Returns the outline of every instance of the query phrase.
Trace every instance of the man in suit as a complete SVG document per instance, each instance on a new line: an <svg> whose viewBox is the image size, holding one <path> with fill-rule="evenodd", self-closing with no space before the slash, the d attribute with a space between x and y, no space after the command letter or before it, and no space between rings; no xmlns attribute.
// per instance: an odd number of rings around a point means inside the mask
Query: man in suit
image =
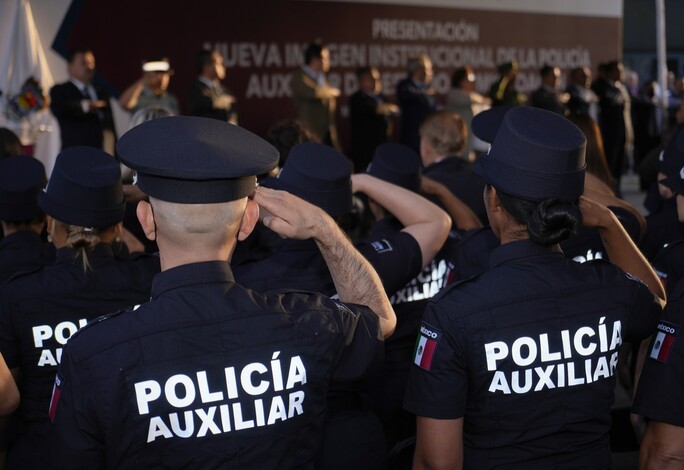
<svg viewBox="0 0 684 470"><path fill-rule="evenodd" d="M399 110L397 106L391 103L386 103L381 95L382 85L380 71L375 67L361 67L356 72L359 88L350 98L351 138L351 155L355 172L361 172L365 171L372 158L377 146L388 141L388 126L390 116L396 116Z"/></svg>
<svg viewBox="0 0 684 470"><path fill-rule="evenodd" d="M304 52L304 65L292 74L290 85L298 120L318 137L322 143L340 148L335 123L336 98L340 96L340 90L331 86L328 82L325 75L330 67L329 52L327 48L320 44L315 42L308 45Z"/></svg>
<svg viewBox="0 0 684 470"><path fill-rule="evenodd" d="M558 95L558 91L560 80L560 68L545 64L540 70L541 82L541 86L534 91L530 97L530 105L536 107L557 113L562 115L564 112L564 107Z"/></svg>
<svg viewBox="0 0 684 470"><path fill-rule="evenodd" d="M91 50L85 49L77 49L72 52L68 58L68 67L69 81L54 86L50 91L51 101L50 107L60 126L62 149L78 145L100 148L113 154L114 135L113 130L113 123L108 94L101 88L93 85L92 81L95 73L95 58Z"/></svg>
<svg viewBox="0 0 684 470"><path fill-rule="evenodd" d="M397 84L396 94L398 103L402 114L401 121L400 142L419 152L420 144L419 127L428 115L436 111L435 92L431 85L433 74L431 59L426 54L421 56L409 58L407 65L408 76Z"/></svg>
<svg viewBox="0 0 684 470"><path fill-rule="evenodd" d="M217 50L205 49L198 54L197 61L198 78L191 85L188 92L189 115L211 118L237 124L237 118L236 99L228 89L220 83L227 76L222 56Z"/></svg>

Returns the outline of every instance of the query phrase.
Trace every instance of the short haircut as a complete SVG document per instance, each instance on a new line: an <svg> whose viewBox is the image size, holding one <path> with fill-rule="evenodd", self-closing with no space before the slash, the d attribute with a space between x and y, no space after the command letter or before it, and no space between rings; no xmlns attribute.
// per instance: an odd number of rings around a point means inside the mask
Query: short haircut
<svg viewBox="0 0 684 470"><path fill-rule="evenodd" d="M540 73L541 77L546 77L553 74L555 69L555 67L547 64L543 64L545 65L540 69Z"/></svg>
<svg viewBox="0 0 684 470"><path fill-rule="evenodd" d="M305 48L304 53L304 64L308 65L315 59L320 59L322 56L322 52L325 47L319 42L312 42Z"/></svg>
<svg viewBox="0 0 684 470"><path fill-rule="evenodd" d="M431 59L425 54L421 54L423 55L409 57L407 62L406 69L408 76L411 76L416 70L420 68L424 68L426 63Z"/></svg>
<svg viewBox="0 0 684 470"><path fill-rule="evenodd" d="M77 55L82 54L92 53L92 50L88 48L76 48L72 50L71 50L67 56L67 63L72 64Z"/></svg>
<svg viewBox="0 0 684 470"><path fill-rule="evenodd" d="M420 127L420 137L426 139L431 148L437 153L444 156L451 155L458 155L462 152L467 134L466 126L462 118L456 113L448 111L439 111L427 117Z"/></svg>
<svg viewBox="0 0 684 470"><path fill-rule="evenodd" d="M218 51L215 49L203 49L198 53L196 62L197 70L197 74L202 74L205 65L210 65L213 61L213 54Z"/></svg>
<svg viewBox="0 0 684 470"><path fill-rule="evenodd" d="M355 74L357 78L357 79L361 79L363 76L371 74L373 70L377 70L377 67L369 66L364 66L356 69Z"/></svg>
<svg viewBox="0 0 684 470"><path fill-rule="evenodd" d="M461 82L467 78L469 74L474 73L474 69L468 65L463 67L457 68L454 72L452 76L452 87L458 88Z"/></svg>

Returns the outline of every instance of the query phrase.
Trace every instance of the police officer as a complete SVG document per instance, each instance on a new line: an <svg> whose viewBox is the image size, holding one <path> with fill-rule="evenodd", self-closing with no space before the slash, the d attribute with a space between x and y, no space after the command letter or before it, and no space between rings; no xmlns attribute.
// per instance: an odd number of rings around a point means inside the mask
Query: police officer
<svg viewBox="0 0 684 470"><path fill-rule="evenodd" d="M397 330L385 343L385 358L382 368L370 381L370 393L374 409L381 419L390 453L389 460L394 461L396 452L401 448L403 440L415 434L415 418L401 409L413 347L421 318L428 300L443 288L453 267L452 261L458 251L458 241L465 230L482 227L477 216L444 185L421 175L422 162L419 155L407 146L396 143L384 143L377 147L367 171L368 175L418 193L423 189L427 189L438 197L449 211L456 226L464 230L452 231L438 252L419 274L391 296L390 300L397 315ZM403 227L399 221L371 199L369 203L376 220L369 236L369 240L383 239L400 231ZM360 175L353 178L365 178Z"/></svg>
<svg viewBox="0 0 684 470"><path fill-rule="evenodd" d="M112 243L120 230L124 211L124 201L118 161L102 151L88 147L70 147L58 155L48 187L39 195L38 204L47 215L47 225L51 240L57 250L55 263L14 277L0 289L0 349L14 375L22 374L18 383L22 401L16 415L19 422L18 436L8 452L7 468L41 468L46 430L49 426L48 415L53 382L67 340L90 320L100 315L138 304L148 299L153 275L160 270L157 256L139 256L124 259L113 255Z"/></svg>
<svg viewBox="0 0 684 470"><path fill-rule="evenodd" d="M681 275L684 265L684 245L681 240L668 245L653 261L668 291L668 303L645 354L645 360L634 401L633 412L643 416L649 420L641 446L640 462L642 468L680 468L684 455L684 401L681 396L684 361L684 347L680 336L684 318L684 282ZM677 207L680 219L684 218L684 169L678 175L660 181L676 193ZM676 143L680 149L684 149L684 134L680 133Z"/></svg>
<svg viewBox="0 0 684 470"><path fill-rule="evenodd" d="M402 230L368 239L356 246L377 271L386 292L390 295L404 286L426 266L444 243L451 223L446 213L427 200L412 192L370 176L358 174L352 176L352 167L347 158L334 148L309 142L296 145L292 150L278 178L263 183L299 196L321 208L338 221L351 212L353 191L364 193L397 217L403 226ZM329 411L323 432L322 443L316 461L316 467L321 469L376 468L383 466L385 458L385 443L380 422L365 403L366 382L335 384L328 397ZM255 289L271 289L296 288L322 292L332 296L335 292L330 274L316 246L309 241L289 240L277 240L265 257L240 266L234 271L237 281Z"/></svg>
<svg viewBox="0 0 684 470"><path fill-rule="evenodd" d="M22 156L13 156L0 161L0 220L4 237L0 242L0 284L16 272L34 269L54 262L54 246L43 242L41 238L45 225L45 216L38 205L37 198L46 182L45 169L41 162L33 158Z"/></svg>
<svg viewBox="0 0 684 470"><path fill-rule="evenodd" d="M646 337L655 327L665 296L657 277L611 212L605 207L580 197L583 191L585 139L580 130L559 115L535 108L519 107L507 113L488 154L479 160L476 168L488 183L484 196L491 227L502 243L492 253L489 272L446 289L429 303L420 328L405 404L406 408L417 415L417 440L414 469L436 466L474 468L610 468L608 433L619 347L622 341ZM582 221L600 230L610 257L620 268L604 262L576 263L560 254L556 245Z"/></svg>
<svg viewBox="0 0 684 470"><path fill-rule="evenodd" d="M659 155L658 166L658 188L662 201L657 210L649 214L646 218L647 228L643 239L640 244L640 248L649 259L653 259L665 245L674 241L684 239L684 224L678 220L675 195L669 187L663 184L664 180L670 178L678 178L680 170L684 164L684 152L679 149L677 145L678 136L682 134L684 130L679 130Z"/></svg>
<svg viewBox="0 0 684 470"><path fill-rule="evenodd" d="M255 192L256 176L275 167L279 154L271 145L245 130L217 120L194 117L170 117L147 122L127 132L118 143L118 152L124 164L137 170L137 184L151 199L138 205L138 215L147 236L158 241L163 272L154 279L151 301L134 310L104 317L77 333L66 346L56 381L51 414L54 418L52 460L58 468L290 468L308 465L313 459L326 406L325 395L332 380L353 380L363 375L382 346L382 339L393 331L396 319L377 276L326 214L309 204L283 192L260 188ZM263 210L263 224L284 237L300 239L313 238L329 265L339 296L339 302L318 294L291 292L260 294L235 284L228 261L238 239L246 239L259 218L259 205Z"/></svg>

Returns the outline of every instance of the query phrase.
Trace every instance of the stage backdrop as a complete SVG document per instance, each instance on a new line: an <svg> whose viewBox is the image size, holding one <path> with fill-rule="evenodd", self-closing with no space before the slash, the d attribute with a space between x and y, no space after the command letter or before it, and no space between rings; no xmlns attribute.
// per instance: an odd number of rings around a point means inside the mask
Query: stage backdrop
<svg viewBox="0 0 684 470"><path fill-rule="evenodd" d="M355 68L367 65L377 66L383 74L384 92L391 101L396 82L405 76L404 66L409 56L425 52L431 57L435 71L434 85L440 101L444 104L453 69L470 64L476 69L478 91L485 92L496 78L496 64L516 59L521 67L517 85L521 91L528 92L539 86L538 69L546 63L560 66L564 72L575 66L588 65L594 70L598 62L620 58L622 1L512 0L447 1L443 0L409 1L365 3L291 0L250 0L246 1L200 0L180 3L157 0L74 0L52 47L63 55L72 47L90 47L95 52L99 80L116 95L140 76L140 63L145 57L168 56L175 71L170 88L184 107L186 90L196 75L195 56L205 46L215 47L223 54L228 71L225 82L239 99L239 124L263 136L274 121L295 116L290 97L289 74L301 65L303 45L318 38L328 45L331 55L329 82L343 90L337 118L344 143L348 141L347 99L356 89Z"/></svg>

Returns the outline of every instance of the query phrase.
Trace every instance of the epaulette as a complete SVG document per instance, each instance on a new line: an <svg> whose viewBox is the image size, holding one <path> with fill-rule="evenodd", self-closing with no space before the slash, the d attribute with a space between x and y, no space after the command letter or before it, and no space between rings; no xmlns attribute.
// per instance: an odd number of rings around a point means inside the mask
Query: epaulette
<svg viewBox="0 0 684 470"><path fill-rule="evenodd" d="M480 277L483 273L475 275L456 281L444 288L433 297L432 296L431 302L438 301L441 297L445 295L452 290L464 284L472 281Z"/></svg>
<svg viewBox="0 0 684 470"><path fill-rule="evenodd" d="M13 274L0 285L3 286L10 282L15 280L38 272L48 265L40 265L30 269L19 271Z"/></svg>
<svg viewBox="0 0 684 470"><path fill-rule="evenodd" d="M159 253L147 253L143 252L125 253L125 254L118 252L114 252L114 257L118 260L131 261L140 260L138 259L148 258L159 257Z"/></svg>
<svg viewBox="0 0 684 470"><path fill-rule="evenodd" d="M69 339L76 337L78 334L87 329L102 322L111 318L117 317L125 313L134 311L140 306L138 305L122 309L115 312L103 315L91 320L84 326L75 332Z"/></svg>

